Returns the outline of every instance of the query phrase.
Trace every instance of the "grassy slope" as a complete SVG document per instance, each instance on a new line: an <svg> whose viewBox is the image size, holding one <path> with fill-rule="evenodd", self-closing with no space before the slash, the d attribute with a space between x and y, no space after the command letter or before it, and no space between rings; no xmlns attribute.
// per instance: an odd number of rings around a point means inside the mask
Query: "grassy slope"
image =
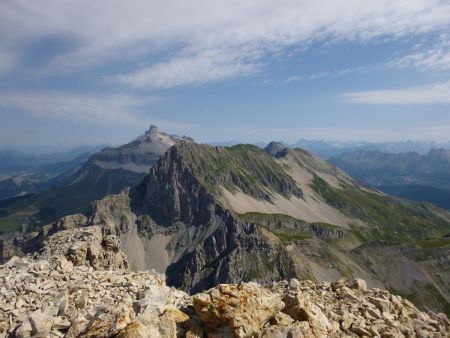
<svg viewBox="0 0 450 338"><path fill-rule="evenodd" d="M235 193L236 187L240 188L244 193L259 199L271 200L271 191L287 197L294 195L298 197L302 197L302 192L295 182L272 157L256 146L250 145L238 145L231 147L221 148L195 144L181 143L175 146L187 165L191 168L196 176L207 189L216 196L220 194L219 185Z"/></svg>
<svg viewBox="0 0 450 338"><path fill-rule="evenodd" d="M422 240L428 238L438 238L443 236L449 232L450 228L450 223L439 217L424 205L418 204L410 204L388 196L377 195L347 186L342 189L334 189L329 184L319 177L315 176L311 185L314 190L323 197L326 202L348 216L359 219L372 226L367 229L354 226L354 230L362 241L371 240L396 240L407 241Z"/></svg>

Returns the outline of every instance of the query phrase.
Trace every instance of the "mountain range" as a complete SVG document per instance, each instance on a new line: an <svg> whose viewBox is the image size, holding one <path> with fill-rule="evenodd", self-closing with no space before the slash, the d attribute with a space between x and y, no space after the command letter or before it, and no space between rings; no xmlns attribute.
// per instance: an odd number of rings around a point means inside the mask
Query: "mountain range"
<svg viewBox="0 0 450 338"><path fill-rule="evenodd" d="M335 141L313 140L301 139L295 143L289 146L293 148L298 147L305 149L322 158L327 160L334 156L339 156L345 153L360 151L377 151L387 153L400 153L415 152L424 155L432 149L436 149L441 148L450 149L450 142L444 143L440 143L429 141L414 141L410 140L406 141L377 142L361 141Z"/></svg>
<svg viewBox="0 0 450 338"><path fill-rule="evenodd" d="M319 281L330 281L342 277L362 277L372 286L387 288L409 298L419 305L450 313L450 253L450 214L431 205L413 204L391 197L360 183L335 166L301 149L288 149L283 144L272 143L264 150L252 145L238 145L231 147L215 147L181 140L168 149L139 184L92 203L90 210L61 218L17 243L25 253L38 250L47 237L61 230L79 227L100 226L105 234L118 235L132 270L154 269L167 275L167 283L194 293L222 283L237 283L243 281L256 281L266 284L272 281L294 277ZM12 245L4 241L3 248L4 259L11 255Z"/></svg>
<svg viewBox="0 0 450 338"><path fill-rule="evenodd" d="M332 157L330 161L356 178L386 193L401 197L409 200L430 202L442 208L450 209L450 149L433 149L425 154L420 154L415 152L401 153L396 154L377 151L371 151L361 150L345 153L339 156Z"/></svg>
<svg viewBox="0 0 450 338"><path fill-rule="evenodd" d="M78 163L74 166L68 166L69 170L55 177L50 181L46 183L46 188L37 193L0 201L0 228L4 231L20 230L24 228L31 230L35 227L38 229L42 226L66 215L87 211L92 201L100 199L109 194L117 193L126 187L138 184L145 176L151 167L164 153L170 147L183 140L189 142L194 141L190 138L171 135L159 131L157 127L152 125L145 133L129 143L116 148L108 147L103 149L99 152L90 155L85 163Z"/></svg>

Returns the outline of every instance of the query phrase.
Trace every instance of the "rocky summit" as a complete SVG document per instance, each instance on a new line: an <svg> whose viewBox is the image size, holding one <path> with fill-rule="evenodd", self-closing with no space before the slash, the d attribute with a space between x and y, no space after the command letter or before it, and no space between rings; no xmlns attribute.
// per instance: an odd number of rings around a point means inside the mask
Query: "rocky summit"
<svg viewBox="0 0 450 338"><path fill-rule="evenodd" d="M129 271L126 256L119 250L120 244L118 237L105 233L97 226L61 230L43 240L41 250L25 257L14 257L0 267L0 337L197 337L430 337L450 337L450 322L446 316L429 311L423 313L407 300L378 288L368 289L365 281L341 279L331 283L292 280L263 285L256 283L221 284L207 291L190 296L185 292L166 286L164 275L152 271L136 272Z"/></svg>

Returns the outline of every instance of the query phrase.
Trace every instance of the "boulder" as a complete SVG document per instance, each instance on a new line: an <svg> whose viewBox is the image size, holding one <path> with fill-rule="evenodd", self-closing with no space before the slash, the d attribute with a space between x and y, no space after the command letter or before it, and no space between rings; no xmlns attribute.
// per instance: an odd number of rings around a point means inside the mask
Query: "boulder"
<svg viewBox="0 0 450 338"><path fill-rule="evenodd" d="M211 328L218 328L225 327L229 328L236 337L250 337L258 334L264 325L271 319L277 315L284 306L280 296L255 283L242 283L237 285L231 284L223 284L204 293L201 293L193 296L193 303L197 315L205 324Z"/></svg>

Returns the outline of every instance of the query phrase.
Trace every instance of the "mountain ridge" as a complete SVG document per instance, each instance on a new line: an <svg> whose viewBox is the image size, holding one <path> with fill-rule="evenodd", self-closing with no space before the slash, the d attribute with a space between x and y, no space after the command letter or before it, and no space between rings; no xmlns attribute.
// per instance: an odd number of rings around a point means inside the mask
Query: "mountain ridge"
<svg viewBox="0 0 450 338"><path fill-rule="evenodd" d="M69 216L45 227L35 244L53 232L70 227L99 225L107 232L119 236L133 270L154 269L167 274L167 282L171 285L195 292L223 283L246 281L267 282L294 277L318 280L333 280L341 276L365 278L371 286L385 287L417 299L418 304L441 310L448 309L449 299L448 287L450 279L444 267L449 263L449 246L444 238L450 228L450 221L426 206L413 205L394 199L360 184L334 166L300 149L290 150L282 157L273 157L263 150L250 145L221 148L182 142L170 148L139 185L93 203L92 210L88 214ZM309 215L310 219L289 216L279 198L299 206L317 205L331 213L325 220L321 209ZM265 214L254 208L236 209L243 203L230 204L230 194L271 207ZM393 265L379 270L378 257L382 253ZM398 254L398 243L404 246L405 254ZM413 282L402 285L400 278L408 278ZM246 182L252 182L253 186L248 187ZM406 252L417 252L408 256Z"/></svg>

